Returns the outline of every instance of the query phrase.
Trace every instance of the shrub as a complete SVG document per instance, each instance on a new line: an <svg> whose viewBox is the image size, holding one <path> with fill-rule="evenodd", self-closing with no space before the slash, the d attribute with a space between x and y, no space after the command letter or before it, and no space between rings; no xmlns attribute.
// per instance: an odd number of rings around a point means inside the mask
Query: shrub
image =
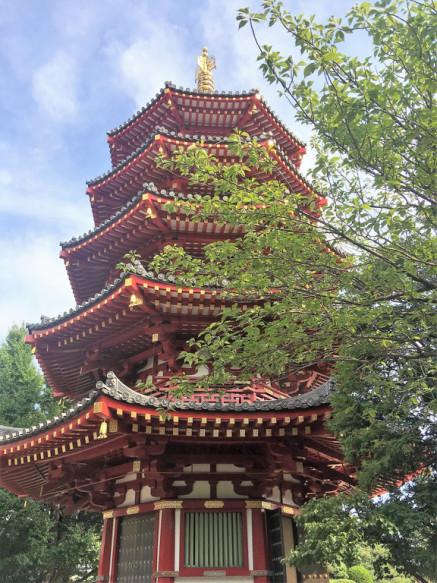
<svg viewBox="0 0 437 583"><path fill-rule="evenodd" d="M357 566L350 567L348 571L348 576L356 583L374 583L374 579L370 571L364 567L360 565L355 565Z"/></svg>

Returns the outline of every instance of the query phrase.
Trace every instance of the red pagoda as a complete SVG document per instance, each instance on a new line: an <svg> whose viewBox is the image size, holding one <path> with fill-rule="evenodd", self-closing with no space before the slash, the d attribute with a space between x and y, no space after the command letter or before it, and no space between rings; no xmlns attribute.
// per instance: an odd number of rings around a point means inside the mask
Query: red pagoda
<svg viewBox="0 0 437 583"><path fill-rule="evenodd" d="M205 371L188 369L178 357L190 339L212 322L229 301L219 289L184 287L154 275L142 266L167 244L176 242L199 257L205 244L240 236L239 228L195 221L183 209L190 197L185 180L171 175L156 162L157 154L186 147L201 140L202 148L225 162L229 159L227 138L236 128L276 145L268 150L276 161L275 177L294 190L311 197L318 196L298 170L306 148L278 119L256 91L220 93L214 90L211 73L214 63L205 50L199 60L196 91L180 89L169 83L145 108L108 134L112 169L87 184L95 225L92 231L62 244L61 252L78 306L63 315L29 326L28 340L55 395L68 397L74 404L69 411L36 427L0 430L0 485L17 495L61 506L67 512L87 510L103 513L104 522L98 580L113 583L192 583L200 581L251 583L317 581L324 575L302 575L281 562L299 536L292 518L309 497L349 489L355 482L355 469L345 463L338 443L325 426L331 412L329 369L314 367L281 383L259 379L251 384L236 382L215 392L195 390L188 398L171 399L171 377L177 372L199 378ZM129 273L120 275L116 264L132 249L138 250L142 261ZM168 201L176 201L175 210L168 211Z"/></svg>

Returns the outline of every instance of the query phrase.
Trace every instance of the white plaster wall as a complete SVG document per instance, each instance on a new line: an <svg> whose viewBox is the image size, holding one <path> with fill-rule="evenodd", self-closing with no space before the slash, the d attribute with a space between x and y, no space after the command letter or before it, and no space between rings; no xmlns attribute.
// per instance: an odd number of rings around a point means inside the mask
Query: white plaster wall
<svg viewBox="0 0 437 583"><path fill-rule="evenodd" d="M295 484L300 484L299 480L298 480L291 475L292 474L284 474L283 479L285 480L283 481L289 482Z"/></svg>
<svg viewBox="0 0 437 583"><path fill-rule="evenodd" d="M293 499L291 490L288 489L283 492L283 504L289 505L290 506L294 506L295 504L294 500Z"/></svg>
<svg viewBox="0 0 437 583"><path fill-rule="evenodd" d="M217 498L220 499L224 498L243 499L248 497L236 494L233 485L231 481L220 481L217 485Z"/></svg>
<svg viewBox="0 0 437 583"><path fill-rule="evenodd" d="M267 498L270 500L275 502L280 503L281 499L281 493L279 487L275 486L276 487L273 487L271 495Z"/></svg>
<svg viewBox="0 0 437 583"><path fill-rule="evenodd" d="M136 473L132 472L131 472L129 473L128 473L124 476L122 478L118 478L115 483L118 484L120 484L128 482L133 480L136 479Z"/></svg>
<svg viewBox="0 0 437 583"><path fill-rule="evenodd" d="M151 495L151 487L146 485L141 488L140 497L140 502L142 503L154 501L158 500L159 498Z"/></svg>
<svg viewBox="0 0 437 583"><path fill-rule="evenodd" d="M210 472L210 464L194 464L189 466L185 466L183 470L183 473L194 473L192 472L201 473L206 473Z"/></svg>
<svg viewBox="0 0 437 583"><path fill-rule="evenodd" d="M138 369L137 373L145 371L151 368L152 368L154 359L154 357L149 357L146 362L144 366L142 368Z"/></svg>
<svg viewBox="0 0 437 583"><path fill-rule="evenodd" d="M180 496L180 498L189 499L210 499L211 495L209 482L205 481L195 481L193 487L192 493L186 495Z"/></svg>
<svg viewBox="0 0 437 583"><path fill-rule="evenodd" d="M126 494L125 499L122 504L118 505L118 507L122 507L134 505L135 503L135 490L131 488L127 490Z"/></svg>
<svg viewBox="0 0 437 583"><path fill-rule="evenodd" d="M245 469L242 467L237 466L232 464L217 464L217 472L220 473L244 473Z"/></svg>
<svg viewBox="0 0 437 583"><path fill-rule="evenodd" d="M198 367L196 373L193 375L191 375L195 378L201 378L209 374L209 370L207 366L203 365L202 365Z"/></svg>

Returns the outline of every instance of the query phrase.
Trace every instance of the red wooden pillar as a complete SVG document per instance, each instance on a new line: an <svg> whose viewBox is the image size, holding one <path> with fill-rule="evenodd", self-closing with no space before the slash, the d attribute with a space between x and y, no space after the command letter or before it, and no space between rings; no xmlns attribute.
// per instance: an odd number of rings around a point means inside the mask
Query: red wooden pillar
<svg viewBox="0 0 437 583"><path fill-rule="evenodd" d="M109 583L116 583L117 569L118 550L119 540L119 532L120 518L112 518L112 528L110 545L109 562L109 575L108 579Z"/></svg>
<svg viewBox="0 0 437 583"><path fill-rule="evenodd" d="M110 573L109 573L112 548L112 537L114 525L114 520L112 517L104 518L102 533L102 537L98 570L97 582L108 582Z"/></svg>
<svg viewBox="0 0 437 583"><path fill-rule="evenodd" d="M252 522L253 558L253 574L255 583L269 583L269 579L268 575L269 569L269 561L267 549L266 531L265 518L264 513L261 508L254 508L252 511Z"/></svg>
<svg viewBox="0 0 437 583"><path fill-rule="evenodd" d="M156 583L173 583L176 574L174 570L175 528L175 512L174 508L160 508L158 518L158 533L158 547L156 565L157 574Z"/></svg>

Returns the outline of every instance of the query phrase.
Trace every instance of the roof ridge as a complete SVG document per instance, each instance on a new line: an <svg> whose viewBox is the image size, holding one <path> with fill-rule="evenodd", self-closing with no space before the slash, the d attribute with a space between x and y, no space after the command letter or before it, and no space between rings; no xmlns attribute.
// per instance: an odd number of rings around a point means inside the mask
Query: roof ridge
<svg viewBox="0 0 437 583"><path fill-rule="evenodd" d="M51 318L45 316L41 316L41 321L38 323L26 323L26 328L31 332L35 330L40 330L49 327L66 319L67 319L87 307L91 306L116 289L118 285L124 281L129 275L133 275L135 274L126 273L117 279L90 298L67 311L64 311L63 313Z"/></svg>
<svg viewBox="0 0 437 583"><path fill-rule="evenodd" d="M26 327L30 333L35 330L42 330L51 327L64 321L79 313L86 308L90 307L102 300L113 291L128 278L133 276L142 278L156 284L165 284L177 287L184 287L188 289L196 289L223 292L225 288L218 285L210 286L206 285L196 286L185 284L178 284L176 278L168 274L158 273L146 270L139 260L134 263L128 263L126 267L130 269L124 273L102 289L101 291L96 293L85 301L54 317L41 316L41 321L38 323L26 323ZM245 295L246 301L250 301L250 296ZM264 296L255 298L255 300L261 300ZM234 296L234 302L236 301Z"/></svg>
<svg viewBox="0 0 437 583"><path fill-rule="evenodd" d="M41 316L41 322L37 323L26 323L26 327L30 332L47 328L59 323L72 317L86 308L90 307L103 299L112 292L122 283L130 277L134 276L143 278L155 283L164 283L170 285L176 285L176 279L169 275L165 275L161 273L157 274L151 271L146 270L139 261L135 265L131 263L128 264L129 270L116 279L111 283L85 301L54 317ZM201 289L216 290L221 290L218 286L210 287L202 284ZM192 286L184 286L188 288L192 288Z"/></svg>
<svg viewBox="0 0 437 583"><path fill-rule="evenodd" d="M45 421L27 428L17 428L0 426L0 429L9 429L11 433L1 432L0 435L0 441L5 442L13 441L24 438L59 424L75 415L79 411L94 402L99 394L97 390L93 390L85 397L73 405L65 412L63 412L58 415L48 419Z"/></svg>
<svg viewBox="0 0 437 583"><path fill-rule="evenodd" d="M0 429L10 429L11 433L0 433L0 442L5 443L16 441L41 432L60 424L95 402L102 393L118 401L159 409L174 409L192 411L245 412L276 411L295 409L305 409L329 404L331 394L335 387L334 382L329 380L319 387L308 392L288 398L265 401L256 401L252 403L230 403L183 401L177 400L161 399L144 395L139 393L122 382L113 371L108 371L105 383L99 380L96 384L96 389L89 392L88 395L70 407L67 411L38 424L27 428L17 428L0 426Z"/></svg>
<svg viewBox="0 0 437 583"><path fill-rule="evenodd" d="M330 395L334 387L333 381L329 380L312 391L284 399L274 399L266 401L256 401L252 403L228 403L206 402L201 403L194 401L172 400L145 395L138 392L126 385L114 374L111 370L107 375L106 382L98 381L96 387L107 395L117 400L133 403L143 406L149 406L159 409L200 410L241 412L270 411L277 411L291 409L308 408L330 403Z"/></svg>
<svg viewBox="0 0 437 583"><path fill-rule="evenodd" d="M160 99L165 92L166 89L170 89L177 93L193 96L237 97L246 97L258 95L263 105L282 129L294 140L302 147L305 147L305 142L296 136L292 130L284 123L270 106L259 90L255 88L249 90L237 91L215 91L212 93L199 91L187 88L184 89L182 86L177 87L171 81L167 81L159 92L140 109L124 122L107 132L107 136L115 136L130 126L138 119Z"/></svg>

